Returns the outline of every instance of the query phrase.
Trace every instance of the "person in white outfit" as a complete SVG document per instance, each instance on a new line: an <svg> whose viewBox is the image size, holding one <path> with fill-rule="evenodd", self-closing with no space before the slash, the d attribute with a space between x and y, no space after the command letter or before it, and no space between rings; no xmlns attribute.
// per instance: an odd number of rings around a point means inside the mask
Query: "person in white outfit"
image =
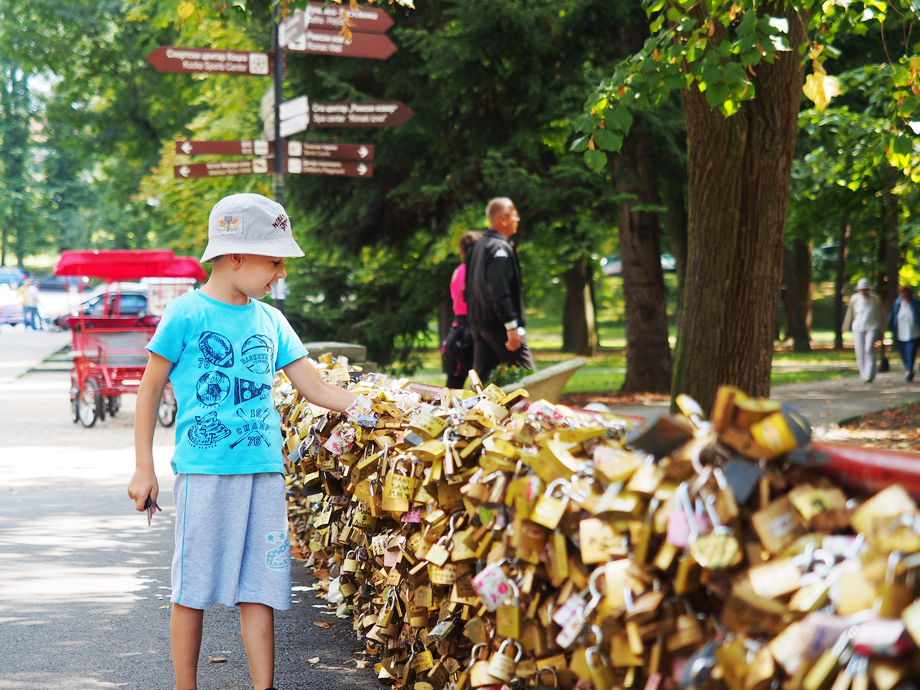
<svg viewBox="0 0 920 690"><path fill-rule="evenodd" d="M874 343L882 336L884 324L881 302L878 296L871 294L869 281L862 277L857 283L857 293L851 298L842 326L843 330L852 329L858 369L861 376L866 383L871 383L875 377L875 360Z"/></svg>

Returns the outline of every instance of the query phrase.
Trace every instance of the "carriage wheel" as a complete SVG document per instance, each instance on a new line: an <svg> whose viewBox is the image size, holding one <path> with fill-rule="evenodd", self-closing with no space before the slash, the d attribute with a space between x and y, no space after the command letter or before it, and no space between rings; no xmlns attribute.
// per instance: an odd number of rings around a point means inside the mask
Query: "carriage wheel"
<svg viewBox="0 0 920 690"><path fill-rule="evenodd" d="M107 412L110 417L114 417L120 409L121 397L120 395L107 396L106 405Z"/></svg>
<svg viewBox="0 0 920 690"><path fill-rule="evenodd" d="M96 380L91 378L87 378L77 400L77 412L81 423L88 428L93 426L99 417L99 412L102 407L102 397L98 390L99 386Z"/></svg>
<svg viewBox="0 0 920 690"><path fill-rule="evenodd" d="M171 389L167 388L163 393L158 410L158 418L162 426L169 427L175 423L177 412L177 405L174 394Z"/></svg>

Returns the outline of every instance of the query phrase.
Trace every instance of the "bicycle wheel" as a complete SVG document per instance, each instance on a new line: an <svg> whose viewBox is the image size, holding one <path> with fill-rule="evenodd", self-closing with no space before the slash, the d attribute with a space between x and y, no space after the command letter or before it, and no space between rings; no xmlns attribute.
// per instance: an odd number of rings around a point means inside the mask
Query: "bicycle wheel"
<svg viewBox="0 0 920 690"><path fill-rule="evenodd" d="M98 384L95 379L87 378L77 400L77 409L79 420L83 426L88 428L93 426L97 420L102 397L98 392Z"/></svg>
<svg viewBox="0 0 920 690"><path fill-rule="evenodd" d="M80 392L77 386L77 381L74 372L71 372L71 380L70 399L72 415L72 422L76 424L79 420L79 410L78 403L80 395Z"/></svg>
<svg viewBox="0 0 920 690"><path fill-rule="evenodd" d="M164 390L158 410L158 418L162 426L169 427L175 423L177 412L177 405L174 394L170 388Z"/></svg>

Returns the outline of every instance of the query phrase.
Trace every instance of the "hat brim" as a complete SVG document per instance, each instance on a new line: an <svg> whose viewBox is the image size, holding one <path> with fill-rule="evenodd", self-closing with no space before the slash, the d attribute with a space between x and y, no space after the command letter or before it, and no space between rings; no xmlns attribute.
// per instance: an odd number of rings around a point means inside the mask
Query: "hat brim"
<svg viewBox="0 0 920 690"><path fill-rule="evenodd" d="M209 242L200 260L202 263L209 262L220 256L237 253L288 258L303 257L304 253L293 238L279 238L275 240L267 241L246 242L238 239L220 238Z"/></svg>

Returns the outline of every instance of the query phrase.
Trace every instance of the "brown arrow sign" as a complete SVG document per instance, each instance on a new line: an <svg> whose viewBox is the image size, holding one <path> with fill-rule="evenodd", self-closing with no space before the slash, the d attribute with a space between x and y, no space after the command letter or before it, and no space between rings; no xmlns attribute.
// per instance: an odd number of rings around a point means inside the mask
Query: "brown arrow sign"
<svg viewBox="0 0 920 690"><path fill-rule="evenodd" d="M327 7L325 3L319 2L310 2L307 9L308 17L308 26L313 29L319 29L340 30L344 22L343 15L347 15L349 20L349 28L355 32L383 34L395 23L383 10L367 7L359 7L354 10L349 9L347 5L331 5Z"/></svg>
<svg viewBox="0 0 920 690"><path fill-rule="evenodd" d="M175 149L176 154L191 155L203 155L207 154L265 156L270 155L272 148L269 142L258 140L231 140L227 141L177 141Z"/></svg>
<svg viewBox="0 0 920 690"><path fill-rule="evenodd" d="M290 158L285 160L287 173L300 174L349 177L373 177L373 163L309 159L311 158Z"/></svg>
<svg viewBox="0 0 920 690"><path fill-rule="evenodd" d="M397 50L397 46L386 36L366 33L354 33L348 42L341 33L330 31L316 31L309 27L306 32L287 46L286 50L294 52L302 52L312 54L375 59L387 59Z"/></svg>
<svg viewBox="0 0 920 690"><path fill-rule="evenodd" d="M174 166L174 177L182 179L189 178L237 175L259 174L271 172L271 166L270 161L263 159L248 159L241 160L214 162Z"/></svg>
<svg viewBox="0 0 920 690"><path fill-rule="evenodd" d="M160 46L146 56L147 61L160 72L232 74L247 76L266 76L274 73L274 60L270 53L264 52L185 48L166 46Z"/></svg>
<svg viewBox="0 0 920 690"><path fill-rule="evenodd" d="M273 161L265 159L247 159L243 160L215 162L174 166L174 178L181 179L269 173L273 171ZM286 172L297 174L349 177L373 177L373 163L325 160L306 158L286 158L285 163Z"/></svg>
<svg viewBox="0 0 920 690"><path fill-rule="evenodd" d="M175 146L176 155L231 155L272 156L274 152L274 142L259 140L229 141L176 141ZM363 144L344 144L320 142L287 141L287 156L296 158L305 157L321 159L374 160L374 146Z"/></svg>
<svg viewBox="0 0 920 690"><path fill-rule="evenodd" d="M385 127L402 125L414 116L413 111L400 102L310 102L310 125L318 127Z"/></svg>

